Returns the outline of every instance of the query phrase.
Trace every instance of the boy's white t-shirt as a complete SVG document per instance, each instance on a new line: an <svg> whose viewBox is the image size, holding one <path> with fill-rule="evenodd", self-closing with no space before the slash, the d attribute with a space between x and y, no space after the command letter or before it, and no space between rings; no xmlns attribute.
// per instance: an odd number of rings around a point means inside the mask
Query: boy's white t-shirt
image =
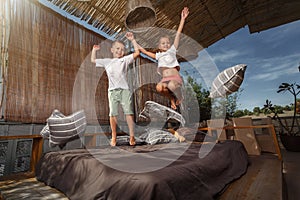
<svg viewBox="0 0 300 200"><path fill-rule="evenodd" d="M156 59L158 62L158 69L157 69L159 74L161 74L160 69L160 67L175 68L173 67L179 66L179 64L177 60L176 55L177 50L173 44L166 52L160 52L156 53Z"/></svg>
<svg viewBox="0 0 300 200"><path fill-rule="evenodd" d="M134 58L133 54L131 54L120 58L109 58L97 59L95 60L96 64L96 67L104 67L106 71L109 81L109 85L108 90L119 89L129 89L129 88L127 80L127 71L129 64L133 63L134 59Z"/></svg>

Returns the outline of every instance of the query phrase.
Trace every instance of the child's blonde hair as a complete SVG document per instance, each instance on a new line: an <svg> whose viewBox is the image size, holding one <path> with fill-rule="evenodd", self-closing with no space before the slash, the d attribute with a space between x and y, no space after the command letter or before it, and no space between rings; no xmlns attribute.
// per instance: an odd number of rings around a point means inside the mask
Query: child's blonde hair
<svg viewBox="0 0 300 200"><path fill-rule="evenodd" d="M116 41L113 41L111 46L113 46L117 43L119 43L123 45L124 45L125 48L125 43L123 41L119 40L114 40Z"/></svg>

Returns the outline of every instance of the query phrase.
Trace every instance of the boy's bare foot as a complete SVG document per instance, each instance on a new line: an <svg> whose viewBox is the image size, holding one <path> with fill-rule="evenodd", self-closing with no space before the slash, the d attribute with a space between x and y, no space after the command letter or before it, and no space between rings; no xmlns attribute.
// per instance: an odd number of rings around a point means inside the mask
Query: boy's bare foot
<svg viewBox="0 0 300 200"><path fill-rule="evenodd" d="M116 146L116 138L112 138L111 141L110 145L112 146Z"/></svg>
<svg viewBox="0 0 300 200"><path fill-rule="evenodd" d="M134 136L130 136L130 141L129 142L130 146L134 146L136 144Z"/></svg>

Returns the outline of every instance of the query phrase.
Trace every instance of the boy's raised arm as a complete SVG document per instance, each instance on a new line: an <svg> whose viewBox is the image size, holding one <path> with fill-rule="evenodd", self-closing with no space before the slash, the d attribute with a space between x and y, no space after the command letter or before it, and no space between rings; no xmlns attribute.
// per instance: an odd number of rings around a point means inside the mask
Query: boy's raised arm
<svg viewBox="0 0 300 200"><path fill-rule="evenodd" d="M179 45L180 35L182 31L185 21L185 20L189 13L189 9L186 7L185 6L181 13L181 18L179 26L177 30L177 31L174 41L174 45L176 49L177 49Z"/></svg>
<svg viewBox="0 0 300 200"><path fill-rule="evenodd" d="M94 45L92 50L91 57L91 62L93 63L97 62L95 61L96 59L96 51L100 49L100 46L98 45Z"/></svg>

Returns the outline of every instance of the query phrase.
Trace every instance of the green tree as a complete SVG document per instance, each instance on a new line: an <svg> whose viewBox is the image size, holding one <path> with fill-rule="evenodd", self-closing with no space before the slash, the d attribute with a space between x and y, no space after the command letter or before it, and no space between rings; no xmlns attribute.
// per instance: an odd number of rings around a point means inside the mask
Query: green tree
<svg viewBox="0 0 300 200"><path fill-rule="evenodd" d="M257 115L257 116L261 113L261 109L258 107L254 107L253 110L253 114Z"/></svg>
<svg viewBox="0 0 300 200"><path fill-rule="evenodd" d="M247 109L244 109L243 113L244 111L244 115L252 115L254 113Z"/></svg>
<svg viewBox="0 0 300 200"><path fill-rule="evenodd" d="M245 114L243 110L236 110L233 115L233 117L237 118L240 117L244 116Z"/></svg>
<svg viewBox="0 0 300 200"><path fill-rule="evenodd" d="M198 120L202 121L210 119L211 115L211 98L209 98L209 91L204 88L203 88L202 84L197 83L192 77L188 76L187 79L188 86L187 84L186 87L186 95L184 95L188 98L193 95L190 94L194 93L196 94L196 98L198 102L200 117L200 119ZM191 113L194 112L196 111L191 111ZM189 100L190 102L192 101L190 100Z"/></svg>
<svg viewBox="0 0 300 200"><path fill-rule="evenodd" d="M283 123L281 117L277 114L280 114L280 112L283 112L283 108L280 106L272 105L271 100L270 102L267 98L266 103L264 106L264 109L268 109L272 111L274 114L273 118L277 120L279 123L282 129L283 129L287 132L284 134L291 135L295 135L300 134L300 131L296 132L294 130L295 126L297 126L296 122L297 106L297 97L300 93L300 85L299 85L295 83L290 84L288 83L282 83L278 88L277 93L285 92L289 92L293 97L292 109L293 111L292 125L291 126L287 126L287 125Z"/></svg>
<svg viewBox="0 0 300 200"><path fill-rule="evenodd" d="M279 114L283 114L284 112L284 108L282 106L278 105L274 105L275 112L277 112Z"/></svg>
<svg viewBox="0 0 300 200"><path fill-rule="evenodd" d="M214 110L213 117L218 118L224 118L222 117L230 118L234 117L234 114L237 110L237 106L238 108L237 102L241 92L242 92L242 89L237 92L229 95L225 98L220 98L215 100L215 105L214 103L213 110Z"/></svg>
<svg viewBox="0 0 300 200"><path fill-rule="evenodd" d="M187 78L186 93L185 97L189 98L190 97L193 91L196 95L197 101L198 101L200 116L200 121L209 120L207 119L216 118L220 118L224 117L229 118L236 116L234 115L242 116L244 115L242 110L237 113L237 106L238 108L237 102L240 95L240 93L244 90L240 89L239 91L227 96L226 98L220 98L214 99L214 103L212 107L212 100L209 96L209 91L204 88L203 87L201 83L200 84L195 81L192 77L188 76Z"/></svg>
<svg viewBox="0 0 300 200"><path fill-rule="evenodd" d="M293 110L293 106L285 105L287 106L284 106L283 110L288 111L289 111Z"/></svg>

